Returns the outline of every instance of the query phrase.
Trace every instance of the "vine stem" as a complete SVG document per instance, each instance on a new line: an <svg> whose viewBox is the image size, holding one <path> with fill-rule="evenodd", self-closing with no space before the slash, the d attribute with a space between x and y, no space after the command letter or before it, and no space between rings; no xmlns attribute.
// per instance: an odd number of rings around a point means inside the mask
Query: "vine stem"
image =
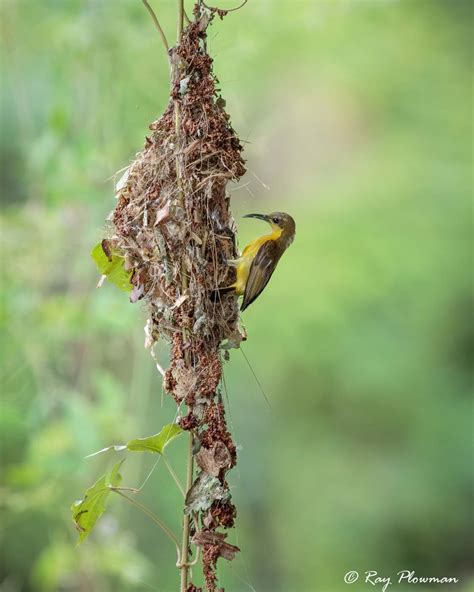
<svg viewBox="0 0 474 592"><path fill-rule="evenodd" d="M155 13L147 0L142 0L142 1L149 13L160 35L163 44L167 53L168 53L169 49L169 45L164 32Z"/></svg>
<svg viewBox="0 0 474 592"><path fill-rule="evenodd" d="M188 577L189 565L188 561L189 553L189 544L190 524L191 518L189 514L185 514L183 522L183 530L181 552L181 564L180 562L181 573L180 592L186 592L188 585ZM189 438L187 457L186 493L188 492L192 485L193 477L193 435L190 431Z"/></svg>
<svg viewBox="0 0 474 592"><path fill-rule="evenodd" d="M181 560L179 564L180 571L180 592L186 592L188 586L189 572L189 545L191 516L184 513L181 549ZM183 184L183 174L180 160L180 156L182 148L181 143L181 116L179 102L176 99L174 103L175 131L177 143L176 164L176 176L179 200L184 208L185 200ZM190 431L187 451L186 468L186 481L184 495L185 498L193 483L193 435ZM177 44L179 44L182 36L184 21L184 0L177 0L178 6ZM188 287L188 279L183 259L181 270L181 283L182 293L184 294ZM192 366L189 349L184 351L185 364L189 369ZM179 77L179 65L175 63L174 65L175 71L171 74ZM187 332L183 327L183 340L186 341Z"/></svg>
<svg viewBox="0 0 474 592"><path fill-rule="evenodd" d="M163 453L162 457L166 467L168 470L172 478L183 496L184 498L186 495L186 493L183 488L176 474L171 465Z"/></svg>
<svg viewBox="0 0 474 592"><path fill-rule="evenodd" d="M184 13L185 15L184 6L184 0L178 0L178 13L177 34L177 42L179 43L180 41L183 29L184 21Z"/></svg>
<svg viewBox="0 0 474 592"><path fill-rule="evenodd" d="M243 7L247 2L249 0L243 0L239 6L229 9L219 9L218 7L214 6L209 6L203 1L205 0L201 0L202 5L208 9L209 10L213 11L217 11L221 10L221 11L226 13L236 11Z"/></svg>
<svg viewBox="0 0 474 592"><path fill-rule="evenodd" d="M121 491L125 488L128 492L131 488L110 487L109 489L114 492L118 494L144 513L164 531L164 532L176 546L177 554L177 564L181 564L181 557L180 553L179 542L176 536L167 525L162 522L160 518L145 506L135 500Z"/></svg>

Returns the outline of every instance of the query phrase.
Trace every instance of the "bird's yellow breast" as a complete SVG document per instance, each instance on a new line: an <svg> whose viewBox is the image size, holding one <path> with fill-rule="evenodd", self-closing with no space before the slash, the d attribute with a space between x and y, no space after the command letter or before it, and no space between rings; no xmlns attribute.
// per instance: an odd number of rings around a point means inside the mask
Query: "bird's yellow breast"
<svg viewBox="0 0 474 592"><path fill-rule="evenodd" d="M254 240L245 247L236 265L236 281L234 285L235 291L238 295L244 294L250 270L251 265L261 246L266 242L270 240L277 240L280 236L282 231L278 227L273 230L271 234L264 235Z"/></svg>

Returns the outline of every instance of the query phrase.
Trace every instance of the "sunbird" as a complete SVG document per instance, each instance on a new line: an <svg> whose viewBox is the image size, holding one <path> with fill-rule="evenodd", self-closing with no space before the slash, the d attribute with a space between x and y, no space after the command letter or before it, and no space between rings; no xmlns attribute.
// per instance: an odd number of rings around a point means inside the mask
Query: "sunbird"
<svg viewBox="0 0 474 592"><path fill-rule="evenodd" d="M218 295L232 292L238 296L243 295L241 310L245 310L263 291L270 279L282 255L294 240L296 228L294 219L288 213L274 212L268 215L256 214L249 214L243 217L260 219L269 223L271 227L271 233L260 236L246 246L240 257L234 260L227 260L228 264L236 268L236 281L230 286L220 288L213 293L213 300Z"/></svg>

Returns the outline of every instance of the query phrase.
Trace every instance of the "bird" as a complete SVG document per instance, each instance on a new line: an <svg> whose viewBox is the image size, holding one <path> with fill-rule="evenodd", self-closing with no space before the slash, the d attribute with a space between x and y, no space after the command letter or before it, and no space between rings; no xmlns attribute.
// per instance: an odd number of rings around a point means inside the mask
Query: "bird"
<svg viewBox="0 0 474 592"><path fill-rule="evenodd" d="M241 308L243 312L261 293L268 283L282 255L294 240L296 229L295 221L289 214L282 212L274 212L267 215L261 214L247 214L243 218L254 218L262 220L270 224L271 233L258 237L247 245L238 259L227 260L227 264L236 268L236 281L231 285L217 289L211 294L214 301L220 296L227 293L232 293L238 296L244 295Z"/></svg>

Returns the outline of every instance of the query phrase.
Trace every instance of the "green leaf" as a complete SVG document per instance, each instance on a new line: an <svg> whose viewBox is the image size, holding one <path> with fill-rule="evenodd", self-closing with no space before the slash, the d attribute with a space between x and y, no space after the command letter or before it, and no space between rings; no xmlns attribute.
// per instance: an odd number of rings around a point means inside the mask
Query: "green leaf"
<svg viewBox="0 0 474 592"><path fill-rule="evenodd" d="M118 249L110 246L110 242L105 239L102 242L97 244L91 251L91 256L95 262L98 270L101 274L106 276L109 281L123 291L128 292L132 290L133 286L131 280L132 271L126 271L124 267L125 259ZM106 250L103 249L105 244Z"/></svg>
<svg viewBox="0 0 474 592"><path fill-rule="evenodd" d="M177 424L171 423L173 424L166 424L158 434L145 438L140 438L129 441L127 444L121 445L118 444L109 446L88 455L84 458L90 458L95 456L112 450L117 451L129 450L132 451L145 451L155 453L162 454L166 445L182 433L183 429Z"/></svg>
<svg viewBox="0 0 474 592"><path fill-rule="evenodd" d="M83 499L75 502L71 507L72 515L75 525L80 534L79 537L79 542L84 541L91 531L106 509L106 504L111 491L110 487L116 487L120 484L122 477L119 471L121 466L124 461L122 460L112 467L111 471L107 473L86 491Z"/></svg>
<svg viewBox="0 0 474 592"><path fill-rule="evenodd" d="M129 441L126 446L127 446L128 450L135 451L146 451L154 453L162 454L166 445L182 433L183 429L178 425L173 423L165 425L159 433L149 437L136 439Z"/></svg>

